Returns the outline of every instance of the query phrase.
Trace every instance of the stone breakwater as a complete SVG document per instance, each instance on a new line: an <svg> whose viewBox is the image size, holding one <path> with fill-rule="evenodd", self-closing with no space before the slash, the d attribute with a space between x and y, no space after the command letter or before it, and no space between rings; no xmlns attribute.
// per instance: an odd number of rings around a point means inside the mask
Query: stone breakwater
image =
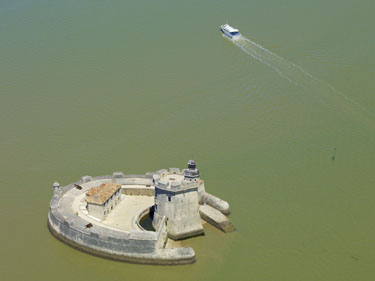
<svg viewBox="0 0 375 281"><path fill-rule="evenodd" d="M88 176L83 177L78 181L63 187L55 186L53 196L50 202L50 208L48 216L48 227L52 234L62 241L75 248L91 254L106 258L133 263L164 265L174 265L187 264L195 262L195 251L190 247L166 248L168 238L167 231L167 219L165 215L155 227L155 231L146 231L140 224L141 219L149 214L152 205L139 207L131 214L123 214L129 221L129 226L122 228L111 225L106 225L102 222L88 215L83 206L85 194L91 188L106 183L113 183L120 184L122 196L128 196L132 200L141 197L154 198L155 188L153 182L153 176L167 173L174 174L180 174L179 169L172 168L168 170L161 170L155 173L150 172L143 175L125 175L121 172L116 172L111 176L92 177ZM204 219L225 232L234 230L234 227L222 227L227 224L224 214L229 214L229 204L224 201L205 192L203 180L199 190L200 201L215 208L215 212L205 212L203 207Z"/></svg>

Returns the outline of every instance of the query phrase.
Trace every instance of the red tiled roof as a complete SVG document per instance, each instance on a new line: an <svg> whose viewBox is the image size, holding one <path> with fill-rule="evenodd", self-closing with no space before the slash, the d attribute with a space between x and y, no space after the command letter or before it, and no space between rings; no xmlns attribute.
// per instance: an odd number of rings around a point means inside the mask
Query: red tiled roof
<svg viewBox="0 0 375 281"><path fill-rule="evenodd" d="M95 204L102 205L116 192L121 188L121 184L109 183L106 183L102 184L98 187L94 187L89 190L86 194L86 201L89 203Z"/></svg>

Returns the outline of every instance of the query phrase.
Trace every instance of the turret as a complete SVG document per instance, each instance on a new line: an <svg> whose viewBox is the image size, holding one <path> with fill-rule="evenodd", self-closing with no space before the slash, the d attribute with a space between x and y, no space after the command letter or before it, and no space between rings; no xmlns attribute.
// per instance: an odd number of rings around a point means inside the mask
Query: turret
<svg viewBox="0 0 375 281"><path fill-rule="evenodd" d="M53 187L54 193L56 191L60 188L60 184L56 181L53 183Z"/></svg>
<svg viewBox="0 0 375 281"><path fill-rule="evenodd" d="M188 163L188 167L184 172L184 178L185 180L194 181L199 181L200 173L198 169L196 167L196 161L194 160L189 160Z"/></svg>

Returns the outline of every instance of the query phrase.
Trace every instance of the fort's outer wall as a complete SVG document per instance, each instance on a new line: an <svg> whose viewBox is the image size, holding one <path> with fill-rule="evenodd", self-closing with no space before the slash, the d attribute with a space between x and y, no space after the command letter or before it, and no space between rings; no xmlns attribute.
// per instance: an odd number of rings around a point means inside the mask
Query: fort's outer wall
<svg viewBox="0 0 375 281"><path fill-rule="evenodd" d="M70 189L74 188L74 184L81 184L97 180L105 181L112 180L113 176L104 176L95 178L85 177L80 181L70 185L61 188L55 192L50 204L50 209L48 217L48 226L52 234L64 242L72 246L85 252L106 258L134 263L169 265L194 263L195 259L195 254L193 249L188 247L182 248L166 249L162 248L166 240L166 230L164 225L160 226L157 232L143 231L138 231L122 232L110 230L96 225L90 229L85 228L86 221L78 217L71 211L69 214L64 202L59 202L63 194Z"/></svg>

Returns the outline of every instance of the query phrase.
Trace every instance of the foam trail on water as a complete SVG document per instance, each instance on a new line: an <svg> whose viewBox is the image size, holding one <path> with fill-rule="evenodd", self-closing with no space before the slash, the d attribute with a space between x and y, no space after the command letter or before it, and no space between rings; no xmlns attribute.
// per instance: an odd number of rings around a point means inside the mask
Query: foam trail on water
<svg viewBox="0 0 375 281"><path fill-rule="evenodd" d="M316 94L320 94L319 98L324 100L328 99L330 100L329 104L333 103L336 105L340 105L351 111L356 109L361 111L372 117L375 117L374 113L371 112L341 92L337 90L332 86L316 78L301 67L283 58L267 49L261 45L241 35L230 40L238 47L253 58L268 66L275 71L282 77L286 79L290 82L308 91L312 91ZM343 98L338 101L337 97Z"/></svg>

